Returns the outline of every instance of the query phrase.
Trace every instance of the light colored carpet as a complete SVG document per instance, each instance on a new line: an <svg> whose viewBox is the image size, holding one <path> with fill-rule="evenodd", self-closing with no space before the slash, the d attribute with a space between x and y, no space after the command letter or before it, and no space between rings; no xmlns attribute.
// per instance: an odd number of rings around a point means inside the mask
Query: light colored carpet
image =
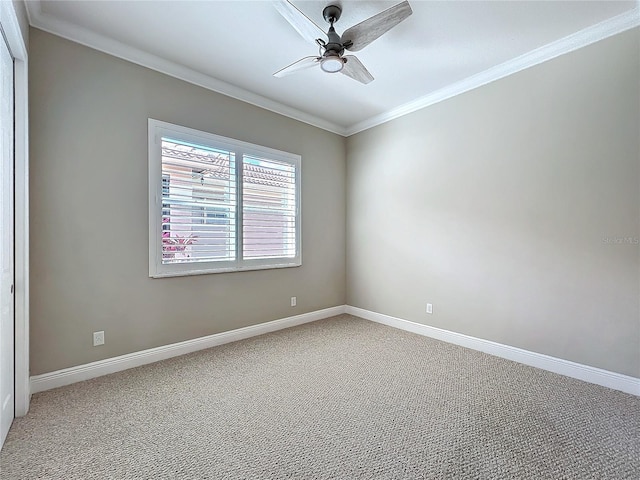
<svg viewBox="0 0 640 480"><path fill-rule="evenodd" d="M547 479L640 479L640 398L344 315L34 395L29 416L16 420L0 456L0 479Z"/></svg>

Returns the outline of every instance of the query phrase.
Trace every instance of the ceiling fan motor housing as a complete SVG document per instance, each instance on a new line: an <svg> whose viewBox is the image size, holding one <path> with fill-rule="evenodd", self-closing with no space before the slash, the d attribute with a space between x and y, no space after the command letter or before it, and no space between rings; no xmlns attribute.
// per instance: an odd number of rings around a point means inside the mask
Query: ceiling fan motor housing
<svg viewBox="0 0 640 480"><path fill-rule="evenodd" d="M332 25L327 33L328 40L324 47L325 49L325 56L328 54L342 55L344 52L344 47L342 43L340 35L336 33L335 29Z"/></svg>

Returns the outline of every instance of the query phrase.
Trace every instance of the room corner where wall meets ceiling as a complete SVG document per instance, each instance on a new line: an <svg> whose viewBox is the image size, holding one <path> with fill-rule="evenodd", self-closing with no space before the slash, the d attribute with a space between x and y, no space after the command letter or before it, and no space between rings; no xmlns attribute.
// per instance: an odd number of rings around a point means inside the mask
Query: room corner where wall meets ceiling
<svg viewBox="0 0 640 480"><path fill-rule="evenodd" d="M637 27L563 56L347 138L347 303L353 306L639 378L640 374L640 246L640 143L640 32ZM433 314L426 313L426 303L433 304Z"/></svg>

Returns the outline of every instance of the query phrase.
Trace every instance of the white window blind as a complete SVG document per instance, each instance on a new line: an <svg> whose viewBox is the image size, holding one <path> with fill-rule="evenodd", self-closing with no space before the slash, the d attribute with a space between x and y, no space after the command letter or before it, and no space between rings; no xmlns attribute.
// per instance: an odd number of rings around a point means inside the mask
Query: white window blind
<svg viewBox="0 0 640 480"><path fill-rule="evenodd" d="M149 119L149 176L150 276L155 277L296 266L301 265L300 236L300 157L295 155Z"/></svg>
<svg viewBox="0 0 640 480"><path fill-rule="evenodd" d="M243 163L243 257L249 259L262 258L294 258L296 253L296 171L295 166L288 163L253 157L245 155Z"/></svg>
<svg viewBox="0 0 640 480"><path fill-rule="evenodd" d="M236 195L235 168L235 158L232 152L212 149L162 137L162 176L163 180L162 203L162 264L230 260L235 259L236 232L235 227Z"/></svg>

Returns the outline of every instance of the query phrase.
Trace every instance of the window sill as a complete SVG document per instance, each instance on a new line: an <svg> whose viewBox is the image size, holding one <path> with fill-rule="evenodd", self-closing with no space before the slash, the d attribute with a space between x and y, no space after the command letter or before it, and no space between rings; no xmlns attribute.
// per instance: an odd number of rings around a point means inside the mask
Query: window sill
<svg viewBox="0 0 640 480"><path fill-rule="evenodd" d="M202 275L240 272L247 271L268 270L288 268L300 267L303 262L297 261L298 262L283 263L279 264L259 265L224 267L212 269L211 268L205 269L181 270L182 271L167 272L150 274L149 276L154 279L176 277Z"/></svg>

